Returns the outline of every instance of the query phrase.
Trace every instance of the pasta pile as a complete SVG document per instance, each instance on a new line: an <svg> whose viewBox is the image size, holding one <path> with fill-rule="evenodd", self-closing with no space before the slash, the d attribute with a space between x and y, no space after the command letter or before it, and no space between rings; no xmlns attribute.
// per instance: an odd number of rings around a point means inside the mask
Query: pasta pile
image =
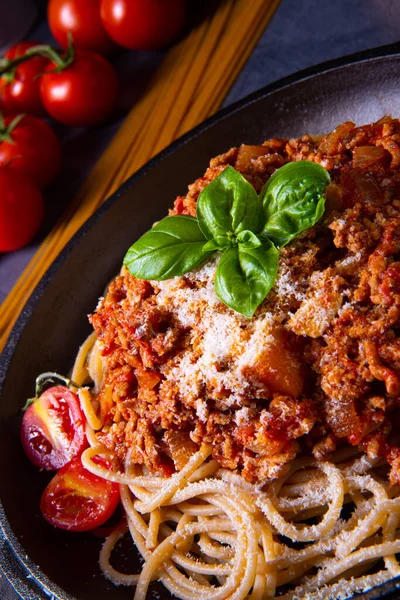
<svg viewBox="0 0 400 600"><path fill-rule="evenodd" d="M210 457L212 448L205 443L181 471L168 478L152 474L144 467L132 463L128 453L123 471L115 471L105 465L112 464L112 452L98 444L96 432L101 426L92 395L86 387L77 390L88 422L87 435L90 446L82 455L82 464L92 473L120 484L121 501L127 518L105 541L100 557L100 566L105 576L115 584L136 586L134 600L144 600L152 580L160 580L171 593L182 600L234 600L275 598L277 594L284 600L299 598L319 599L348 598L354 593L368 589L400 574L400 566L395 554L400 551L399 519L400 515L400 487L388 485L385 469L377 459L370 459L349 446L338 451L331 462L320 462L308 457L297 458L286 475L263 487L249 484L238 475L222 468ZM101 384L101 359L93 333L80 350L71 378L80 385L87 380L87 368L94 383L94 395ZM117 571L111 564L112 554L120 539L129 533L145 561L141 573L129 575ZM108 460L92 461L99 456Z"/></svg>

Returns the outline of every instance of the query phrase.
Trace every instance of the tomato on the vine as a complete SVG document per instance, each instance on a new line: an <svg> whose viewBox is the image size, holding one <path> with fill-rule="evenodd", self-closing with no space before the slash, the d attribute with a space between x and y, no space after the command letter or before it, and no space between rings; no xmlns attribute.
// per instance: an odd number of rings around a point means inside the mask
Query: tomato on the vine
<svg viewBox="0 0 400 600"><path fill-rule="evenodd" d="M42 56L35 56L35 57L18 65L13 69L0 77L0 109L6 114L10 114L27 113L36 116L45 116L46 114L40 95L40 77L49 63L48 59ZM4 56L11 61L25 55L26 51L31 48L39 44L35 42L20 42L8 49Z"/></svg>
<svg viewBox="0 0 400 600"><path fill-rule="evenodd" d="M86 421L77 396L65 386L56 386L48 389L28 407L23 416L21 427L21 441L28 458L37 466L47 470L55 470L62 467L75 457L80 455L87 446L85 431L85 425Z"/></svg>
<svg viewBox="0 0 400 600"><path fill-rule="evenodd" d="M7 166L14 172L26 173L34 179L40 188L46 187L53 179L59 170L61 162L61 147L57 137L49 125L37 118L30 116L6 117L3 122L0 114L0 167Z"/></svg>
<svg viewBox="0 0 400 600"><path fill-rule="evenodd" d="M28 244L38 231L44 216L44 203L42 195L36 183L27 175L17 173L8 167L0 167L0 252L7 252L15 250Z"/></svg>
<svg viewBox="0 0 400 600"><path fill-rule="evenodd" d="M41 498L40 507L44 517L51 525L71 531L88 531L105 523L111 516L119 503L119 485L93 474L84 468L79 457L65 465L52 479L43 493Z"/></svg>
<svg viewBox="0 0 400 600"><path fill-rule="evenodd" d="M106 32L100 16L100 7L99 0L50 0L47 9L49 27L54 37L63 48L68 48L68 32L72 35L74 46L79 49L90 50L103 54L110 52L115 46Z"/></svg>
<svg viewBox="0 0 400 600"><path fill-rule="evenodd" d="M130 49L156 49L168 44L174 40L183 28L186 16L186 0L101 0L101 15L106 31L113 40L120 45Z"/></svg>
<svg viewBox="0 0 400 600"><path fill-rule="evenodd" d="M111 64L99 54L82 50L77 50L68 66L54 70L58 65L52 64L47 68L46 73L42 76L40 84L41 98L46 109L53 118L67 125L78 127L90 126L99 123L109 116L115 105L117 96L118 84L117 76Z"/></svg>

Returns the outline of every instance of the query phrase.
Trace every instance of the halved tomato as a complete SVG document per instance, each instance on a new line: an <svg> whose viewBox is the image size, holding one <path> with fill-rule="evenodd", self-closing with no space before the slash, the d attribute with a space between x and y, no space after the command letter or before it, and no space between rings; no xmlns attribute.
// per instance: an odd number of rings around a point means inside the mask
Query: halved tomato
<svg viewBox="0 0 400 600"><path fill-rule="evenodd" d="M81 454L88 444L85 433L85 417L81 409L78 397L65 386L56 386L48 389L36 400L31 404L24 414L21 427L21 438L24 449L28 457L36 466L49 470L56 470L62 467L72 459Z"/></svg>
<svg viewBox="0 0 400 600"><path fill-rule="evenodd" d="M119 487L116 483L103 479L84 468L79 456L63 467L52 479L43 493L41 499L40 507L44 517L51 525L71 531L88 531L105 523L111 516L119 503Z"/></svg>

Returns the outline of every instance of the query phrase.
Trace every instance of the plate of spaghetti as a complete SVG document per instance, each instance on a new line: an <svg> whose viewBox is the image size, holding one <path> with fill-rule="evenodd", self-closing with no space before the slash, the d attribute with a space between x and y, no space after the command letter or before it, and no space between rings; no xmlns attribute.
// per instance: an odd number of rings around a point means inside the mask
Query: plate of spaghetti
<svg viewBox="0 0 400 600"><path fill-rule="evenodd" d="M400 106L396 105L398 54L389 49L323 66L276 84L213 118L157 157L122 187L75 237L40 284L16 326L2 358L0 423L2 566L23 598L81 600L92 598L166 598L214 600L315 599L395 597L400 573L400 340L400 119Z"/></svg>

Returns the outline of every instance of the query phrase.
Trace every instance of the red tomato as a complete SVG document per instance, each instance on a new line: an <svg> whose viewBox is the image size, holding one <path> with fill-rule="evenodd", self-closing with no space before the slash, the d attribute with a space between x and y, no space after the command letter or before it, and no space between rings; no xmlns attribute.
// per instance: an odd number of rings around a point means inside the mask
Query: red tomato
<svg viewBox="0 0 400 600"><path fill-rule="evenodd" d="M11 141L7 140L6 136L2 137L0 129L0 167L8 165L11 170L29 174L36 182L40 188L46 187L54 178L60 168L61 160L61 146L52 129L44 122L32 116L24 116L10 133ZM13 121L13 117L5 117L5 131Z"/></svg>
<svg viewBox="0 0 400 600"><path fill-rule="evenodd" d="M43 57L37 56L17 66L13 73L0 77L0 109L6 114L17 113L26 113L37 116L45 116L46 114L40 95L40 77L49 63L48 59ZM8 59L12 60L24 55L26 50L39 44L39 42L20 42L9 49L5 54Z"/></svg>
<svg viewBox="0 0 400 600"><path fill-rule="evenodd" d="M50 0L48 4L48 21L50 29L54 37L63 48L68 48L68 31L72 34L73 42L75 48L86 50L91 50L102 54L110 52L115 46L106 32L100 16L100 0Z"/></svg>
<svg viewBox="0 0 400 600"><path fill-rule="evenodd" d="M9 168L2 167L0 170L0 252L8 252L22 247L29 243L39 229L44 215L44 203L42 195L36 183L31 180L29 176L16 173Z"/></svg>
<svg viewBox="0 0 400 600"><path fill-rule="evenodd" d="M103 524L111 517L119 502L119 488L118 484L105 480L91 473L82 466L79 456L67 464L54 476L43 493L41 498L40 507L44 517L51 525L71 531L87 531Z"/></svg>
<svg viewBox="0 0 400 600"><path fill-rule="evenodd" d="M115 42L129 49L155 49L168 44L174 40L184 26L186 14L185 0L101 0L101 17L108 33Z"/></svg>
<svg viewBox="0 0 400 600"><path fill-rule="evenodd" d="M83 127L96 124L107 118L115 106L117 95L118 81L115 71L109 62L99 55L91 52L78 50L72 63L66 68L60 72L49 72L54 68L54 64L47 68L47 72L41 79L40 87L42 100L46 109L53 118L69 126Z"/></svg>
<svg viewBox="0 0 400 600"><path fill-rule="evenodd" d="M36 400L29 407L23 415L21 430L21 438L24 449L29 459L37 466L49 470L59 469L65 465L72 459L80 455L87 446L85 431L85 419L77 396L66 387L62 386L55 386L47 390Z"/></svg>

